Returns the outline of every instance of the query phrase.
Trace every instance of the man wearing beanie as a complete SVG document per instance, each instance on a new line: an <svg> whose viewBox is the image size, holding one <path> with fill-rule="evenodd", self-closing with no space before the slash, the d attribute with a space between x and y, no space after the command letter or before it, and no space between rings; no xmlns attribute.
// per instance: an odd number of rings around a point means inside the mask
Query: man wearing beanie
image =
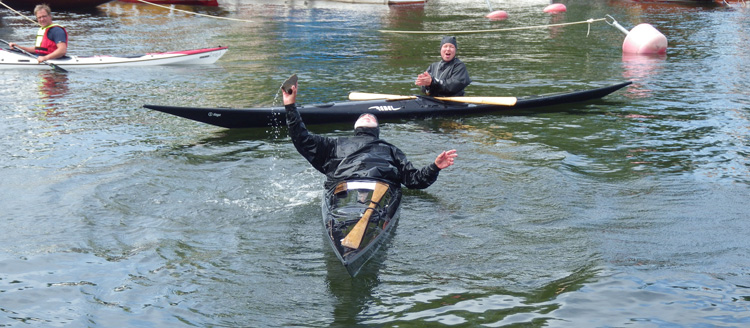
<svg viewBox="0 0 750 328"><path fill-rule="evenodd" d="M408 188L423 189L428 187L437 180L439 171L454 164L454 159L457 155L455 150L444 151L438 155L434 162L420 169L415 168L402 151L395 146L379 138L379 130L377 118L372 114L362 114L355 123L355 135L351 137L326 137L310 133L306 128L296 107L297 86L295 82L288 92L282 88L283 100L286 112L286 119L290 136L298 152L316 169L326 175L325 189L334 188L338 182L352 178L371 178L383 181L399 187L403 184Z"/></svg>
<svg viewBox="0 0 750 328"><path fill-rule="evenodd" d="M422 92L429 96L438 97L442 97L463 96L465 88L472 82L467 71L465 64L456 57L457 47L457 42L455 37L451 36L444 36L441 42L440 49L441 61L431 64L425 72L418 75L415 84L421 86Z"/></svg>

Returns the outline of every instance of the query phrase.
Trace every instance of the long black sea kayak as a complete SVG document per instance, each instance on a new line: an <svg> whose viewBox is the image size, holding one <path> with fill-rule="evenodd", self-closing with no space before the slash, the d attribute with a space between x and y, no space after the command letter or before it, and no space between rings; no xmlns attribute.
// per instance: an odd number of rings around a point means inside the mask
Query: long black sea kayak
<svg viewBox="0 0 750 328"><path fill-rule="evenodd" d="M475 115L496 112L534 109L564 104L587 101L601 98L633 83L629 81L599 88L534 96L518 97L515 105L509 106L502 105L472 104L438 100L427 96L419 96L414 99L396 100L347 101L322 104L297 106L306 125L354 122L362 113L371 113L376 115L380 121L407 119L425 117ZM143 107L205 123L227 128L252 128L285 125L284 107L250 108L205 108L166 106L145 104Z"/></svg>

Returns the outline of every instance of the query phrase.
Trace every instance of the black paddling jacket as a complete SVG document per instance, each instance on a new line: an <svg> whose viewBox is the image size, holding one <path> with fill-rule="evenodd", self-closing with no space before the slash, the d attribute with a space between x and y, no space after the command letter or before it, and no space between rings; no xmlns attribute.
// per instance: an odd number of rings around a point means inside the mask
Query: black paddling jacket
<svg viewBox="0 0 750 328"><path fill-rule="evenodd" d="M465 88L472 82L470 78L465 64L456 57L449 62L440 61L432 64L427 68L427 72L432 76L432 81L430 86L422 86L422 91L427 95L434 97L440 97L445 96L449 97L456 96L463 96Z"/></svg>
<svg viewBox="0 0 750 328"><path fill-rule="evenodd" d="M329 189L333 187L340 181L352 178L371 178L387 182L398 187L402 184L409 188L420 189L426 188L436 181L440 170L434 163L417 170L406 157L402 151L392 144L378 138L379 128L356 128L354 137L326 137L310 133L306 128L294 104L285 106L289 133L295 147L301 155L311 163L314 168L326 175L325 189Z"/></svg>

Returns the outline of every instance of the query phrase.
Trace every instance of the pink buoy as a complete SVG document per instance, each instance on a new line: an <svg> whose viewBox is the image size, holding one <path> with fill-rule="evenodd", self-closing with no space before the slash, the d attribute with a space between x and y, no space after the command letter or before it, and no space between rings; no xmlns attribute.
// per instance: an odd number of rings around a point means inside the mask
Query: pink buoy
<svg viewBox="0 0 750 328"><path fill-rule="evenodd" d="M629 31L623 43L623 53L634 54L662 54L666 53L668 42L665 36L655 28L648 24L644 23L638 25Z"/></svg>
<svg viewBox="0 0 750 328"><path fill-rule="evenodd" d="M497 10L499 11L493 11L486 15L486 19L487 18L495 20L503 20L507 18L508 17L508 13L507 12L502 10Z"/></svg>
<svg viewBox="0 0 750 328"><path fill-rule="evenodd" d="M551 4L546 7L542 10L546 13L557 13L566 12L566 7L564 4L556 3L555 4Z"/></svg>

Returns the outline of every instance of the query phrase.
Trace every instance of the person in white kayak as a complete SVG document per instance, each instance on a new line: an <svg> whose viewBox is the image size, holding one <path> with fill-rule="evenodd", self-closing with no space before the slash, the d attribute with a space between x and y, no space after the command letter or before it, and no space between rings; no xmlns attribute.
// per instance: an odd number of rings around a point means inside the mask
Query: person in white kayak
<svg viewBox="0 0 750 328"><path fill-rule="evenodd" d="M43 4L35 6L34 13L40 26L41 26L37 33L36 43L34 47L29 47L21 46L16 43L10 42L8 44L11 49L18 48L30 53L38 55L37 59L39 63L52 59L56 59L65 56L67 52L68 40L68 34L64 27L52 22L51 10L48 5Z"/></svg>

